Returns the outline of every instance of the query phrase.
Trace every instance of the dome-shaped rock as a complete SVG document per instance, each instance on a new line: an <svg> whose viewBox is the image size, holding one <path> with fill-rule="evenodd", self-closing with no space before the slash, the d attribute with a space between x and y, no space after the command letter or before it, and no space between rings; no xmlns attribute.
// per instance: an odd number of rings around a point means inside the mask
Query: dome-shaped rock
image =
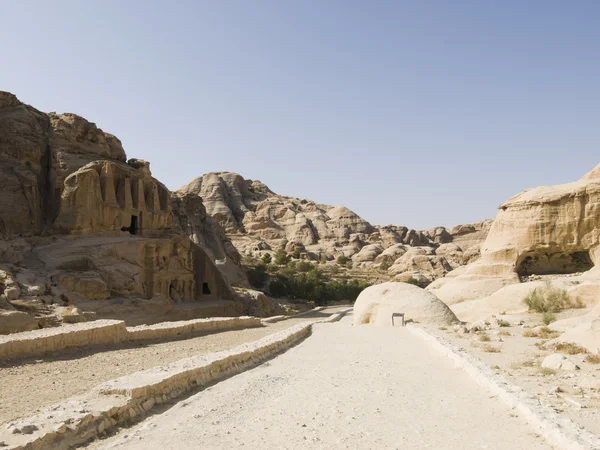
<svg viewBox="0 0 600 450"><path fill-rule="evenodd" d="M446 325L458 322L457 318L447 305L431 293L413 285L399 282L388 282L369 287L361 292L354 305L354 325L369 323L382 326L392 326L392 313L405 313L405 320L413 320L417 322Z"/></svg>

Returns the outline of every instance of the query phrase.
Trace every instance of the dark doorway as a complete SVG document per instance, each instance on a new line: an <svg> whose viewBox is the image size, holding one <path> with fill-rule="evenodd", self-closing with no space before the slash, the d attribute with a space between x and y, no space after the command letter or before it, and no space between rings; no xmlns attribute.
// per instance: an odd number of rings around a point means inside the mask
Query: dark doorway
<svg viewBox="0 0 600 450"><path fill-rule="evenodd" d="M131 217L131 225L128 227L123 227L122 226L121 231L129 231L130 234L133 235L137 234L138 230L138 217L133 215Z"/></svg>
<svg viewBox="0 0 600 450"><path fill-rule="evenodd" d="M204 282L203 284L202 282L202 294L205 295L210 295L211 293L208 283Z"/></svg>

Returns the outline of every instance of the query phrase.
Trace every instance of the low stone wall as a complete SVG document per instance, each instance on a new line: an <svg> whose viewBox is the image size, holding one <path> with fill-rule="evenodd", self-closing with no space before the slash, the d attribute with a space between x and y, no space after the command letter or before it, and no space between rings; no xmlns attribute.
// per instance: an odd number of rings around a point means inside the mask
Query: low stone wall
<svg viewBox="0 0 600 450"><path fill-rule="evenodd" d="M281 315L273 316L266 318L262 318L262 323L275 323L284 320L288 319L301 317L308 314L324 310L327 307L323 306L319 306L309 310L299 313L292 315Z"/></svg>
<svg viewBox="0 0 600 450"><path fill-rule="evenodd" d="M0 359L19 357L35 356L74 347L118 343L127 339L127 330L124 322L116 320L100 320L76 324L61 327L43 329L0 336Z"/></svg>
<svg viewBox="0 0 600 450"><path fill-rule="evenodd" d="M346 312L340 312L325 319L299 324L251 343L241 345L226 351L183 359L167 366L149 369L111 381L97 387L87 394L69 399L61 403L44 409L32 417L10 423L0 430L0 441L7 450L41 450L45 449L64 450L85 442L115 426L127 423L148 413L154 406L173 400L185 392L203 387L254 366L298 343L310 335L314 323L325 323L339 320Z"/></svg>
<svg viewBox="0 0 600 450"><path fill-rule="evenodd" d="M19 358L37 356L74 347L87 347L97 345L109 345L134 340L167 339L182 335L206 331L222 331L231 329L255 327L261 326L261 319L252 317L236 317L201 319L173 322L166 322L153 325L145 325L133 327L126 327L124 321L112 320L100 320L53 328L17 333L0 337L0 359Z"/></svg>
<svg viewBox="0 0 600 450"><path fill-rule="evenodd" d="M593 434L583 429L569 419L561 416L552 410L542 405L539 399L534 395L509 382L503 377L495 372L487 365L477 358L453 345L441 337L433 335L422 328L414 325L408 325L406 329L429 342L440 353L454 361L456 366L462 369L467 373L480 385L512 408L516 409L525 420L532 426L552 445L565 450L587 450L600 448L600 437Z"/></svg>
<svg viewBox="0 0 600 450"><path fill-rule="evenodd" d="M160 323L153 325L144 325L133 327L127 327L128 340L162 339L181 335L207 331L217 331L228 330L238 328L248 328L261 326L261 319L256 317L240 316L242 317L198 319L185 321L167 322Z"/></svg>

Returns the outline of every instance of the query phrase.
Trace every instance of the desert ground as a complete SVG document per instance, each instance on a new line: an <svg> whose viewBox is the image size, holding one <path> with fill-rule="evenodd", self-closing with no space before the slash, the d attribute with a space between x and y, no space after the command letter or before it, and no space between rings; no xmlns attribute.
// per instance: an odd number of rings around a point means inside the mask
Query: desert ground
<svg viewBox="0 0 600 450"><path fill-rule="evenodd" d="M101 346L90 348L63 351L57 355L0 362L0 376L4 388L0 392L0 422L3 423L31 414L40 408L53 404L72 396L83 393L103 382L151 367L162 366L189 356L216 352L234 347L240 344L257 340L265 336L301 323L328 316L333 313L347 308L335 307L319 312L313 312L261 327L219 332L219 333L198 335L187 339L139 343L111 346Z"/></svg>
<svg viewBox="0 0 600 450"><path fill-rule="evenodd" d="M310 337L292 349L260 366L212 386L137 424L107 439L94 442L87 449L183 449L270 448L292 449L305 448L330 448L477 449L552 449L513 411L474 383L467 375L429 347L427 343L400 327L352 327L352 317L348 316L338 323L316 325Z"/></svg>

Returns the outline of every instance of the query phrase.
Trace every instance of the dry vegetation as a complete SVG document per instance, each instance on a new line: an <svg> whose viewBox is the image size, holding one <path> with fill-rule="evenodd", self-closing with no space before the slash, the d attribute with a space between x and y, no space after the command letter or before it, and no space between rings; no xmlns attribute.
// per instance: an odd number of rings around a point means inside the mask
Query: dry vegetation
<svg viewBox="0 0 600 450"><path fill-rule="evenodd" d="M600 354L590 354L586 357L585 361L591 364L600 364Z"/></svg>
<svg viewBox="0 0 600 450"><path fill-rule="evenodd" d="M489 335L485 333L481 333L480 335L479 333L479 341L482 342L487 342L491 341L491 339Z"/></svg>
<svg viewBox="0 0 600 450"><path fill-rule="evenodd" d="M579 354L586 354L589 352L585 348L581 347L574 343L565 343L559 342L551 345L550 346L544 345L540 348L542 348L556 352L561 353L572 355Z"/></svg>
<svg viewBox="0 0 600 450"><path fill-rule="evenodd" d="M502 351L497 347L493 346L489 344L484 344L486 345L482 346L482 350L487 353L499 353Z"/></svg>
<svg viewBox="0 0 600 450"><path fill-rule="evenodd" d="M556 319L553 313L572 308L582 308L586 306L578 298L574 299L563 289L552 287L548 280L544 286L535 289L525 297L523 301L529 308L530 310L545 314L543 318L544 323L548 324Z"/></svg>
<svg viewBox="0 0 600 450"><path fill-rule="evenodd" d="M530 337L544 339L553 339L559 336L560 332L552 330L547 327L543 327L537 331L530 329L524 331L523 336L526 337Z"/></svg>

